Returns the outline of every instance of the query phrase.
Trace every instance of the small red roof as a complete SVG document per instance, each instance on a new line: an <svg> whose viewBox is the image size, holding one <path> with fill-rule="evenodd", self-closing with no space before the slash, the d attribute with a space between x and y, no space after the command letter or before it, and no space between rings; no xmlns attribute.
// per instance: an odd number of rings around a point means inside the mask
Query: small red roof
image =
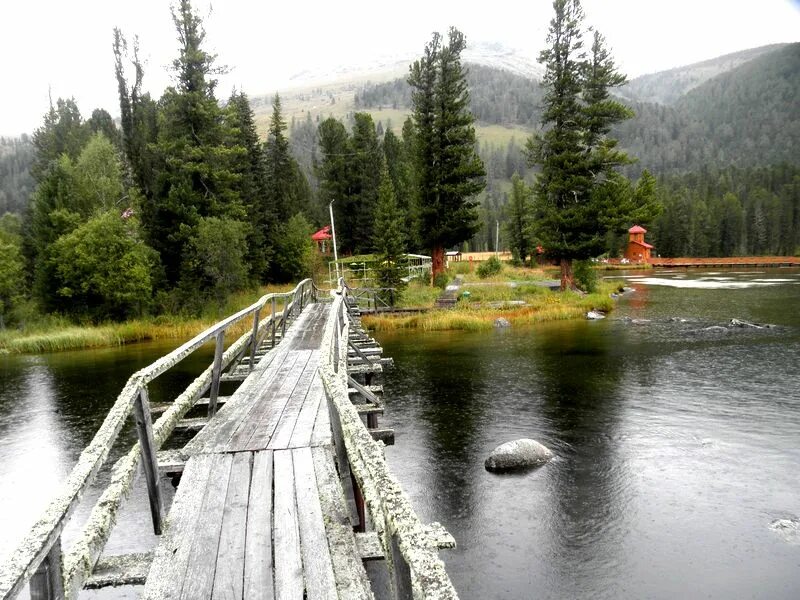
<svg viewBox="0 0 800 600"><path fill-rule="evenodd" d="M311 236L313 241L318 241L331 240L332 238L331 233L330 235L331 226L327 225L315 233Z"/></svg>
<svg viewBox="0 0 800 600"><path fill-rule="evenodd" d="M630 233L636 234L641 233L645 233L648 231L642 227L638 225L635 225L627 231Z"/></svg>
<svg viewBox="0 0 800 600"><path fill-rule="evenodd" d="M648 243L644 242L640 242L635 240L632 240L628 243L630 243L642 246L649 249L653 249L655 247L654 246Z"/></svg>

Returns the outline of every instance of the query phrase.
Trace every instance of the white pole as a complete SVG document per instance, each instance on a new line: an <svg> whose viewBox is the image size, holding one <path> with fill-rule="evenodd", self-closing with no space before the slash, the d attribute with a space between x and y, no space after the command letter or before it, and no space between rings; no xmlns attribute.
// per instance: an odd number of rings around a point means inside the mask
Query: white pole
<svg viewBox="0 0 800 600"><path fill-rule="evenodd" d="M340 277L337 248L336 242L335 225L332 207L332 205L335 199L329 203L329 211L332 231L333 243L333 248L335 261L335 265L337 281L337 286Z"/></svg>
<svg viewBox="0 0 800 600"><path fill-rule="evenodd" d="M499 220L496 220L496 241L495 245L496 251L496 255L500 256L499 255Z"/></svg>

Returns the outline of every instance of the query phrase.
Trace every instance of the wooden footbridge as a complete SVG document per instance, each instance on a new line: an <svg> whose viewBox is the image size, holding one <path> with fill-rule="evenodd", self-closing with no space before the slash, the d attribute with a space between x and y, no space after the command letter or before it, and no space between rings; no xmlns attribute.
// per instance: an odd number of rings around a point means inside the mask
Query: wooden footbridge
<svg viewBox="0 0 800 600"><path fill-rule="evenodd" d="M321 292L307 279L288 294L271 294L216 325L132 376L90 444L86 447L60 493L0 570L0 598L15 598L28 584L32 599L76 598L83 588L143 584L142 599L280 599L457 598L437 551L454 545L454 540L439 524L422 525L383 458L383 442L393 442L393 432L377 428L377 419L383 410L380 387L373 380L389 362L376 342L361 329L357 305L342 281L336 291ZM116 556L102 553L124 500L139 472L145 478L157 544L151 552ZM75 541L62 548L61 535L67 523L106 461L120 431L130 417L135 418L139 441L112 466L108 483ZM215 343L214 362L169 404L150 405L147 385L212 339ZM198 431L181 449L158 451L178 428ZM161 487L170 483L180 481L169 511L164 506ZM248 331L226 346L225 336L244 324ZM240 384L230 396L219 396L222 385ZM208 413L203 417L185 418L199 407Z"/></svg>

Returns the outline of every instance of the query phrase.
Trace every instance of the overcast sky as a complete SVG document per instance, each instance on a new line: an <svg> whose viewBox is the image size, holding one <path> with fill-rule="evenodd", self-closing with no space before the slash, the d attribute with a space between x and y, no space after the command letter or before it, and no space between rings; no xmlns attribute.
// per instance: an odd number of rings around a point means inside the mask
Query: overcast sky
<svg viewBox="0 0 800 600"><path fill-rule="evenodd" d="M291 76L304 69L323 70L329 66L367 63L374 57L420 52L434 30L445 32L451 24L462 30L471 42L499 42L535 56L543 46L552 7L547 0L493 0L479 3L460 0L407 0L383 10L384 3L364 0L275 2L238 0L221 0L210 9L209 0L194 0L205 20L208 45L232 71L220 80L219 96L226 97L234 85L253 95L284 89ZM3 86L0 95L0 135L14 135L36 129L48 107L48 88L54 98L74 96L85 118L98 106L117 116L118 110L111 45L113 27L118 26L130 37L138 33L143 58L147 61L144 86L157 97L171 80L166 68L176 54L176 43L167 0L3 0L0 9L0 56ZM630 77L674 67L765 44L800 41L800 0L583 0L588 23L597 27L608 39L618 63Z"/></svg>

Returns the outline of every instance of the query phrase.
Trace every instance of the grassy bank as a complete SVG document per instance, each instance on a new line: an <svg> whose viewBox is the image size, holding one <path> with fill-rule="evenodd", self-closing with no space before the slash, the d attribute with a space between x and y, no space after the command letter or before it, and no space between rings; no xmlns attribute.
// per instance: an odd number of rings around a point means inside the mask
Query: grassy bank
<svg viewBox="0 0 800 600"><path fill-rule="evenodd" d="M177 343L185 341L229 315L251 304L266 293L291 291L294 284L276 286L270 286L242 292L232 295L223 307L211 307L201 316L167 315L137 319L119 323L89 324L76 324L63 317L50 315L34 320L21 329L7 329L0 332L0 353L40 353L114 346L149 340L174 339ZM253 325L246 319L232 328L230 341Z"/></svg>
<svg viewBox="0 0 800 600"><path fill-rule="evenodd" d="M435 310L413 315L366 315L361 318L364 325L373 330L384 331L400 329L420 329L424 331L459 330L475 331L491 329L496 319L502 316L514 326L523 326L547 321L562 320L584 317L587 311L594 309L605 311L612 310L614 302L609 295L618 289L619 285L611 282L601 282L596 293L586 295L570 292L553 292L535 285L511 287L506 284L463 288L470 291L470 298L459 302L454 310ZM526 305L488 306L488 302L499 303L522 299Z"/></svg>

